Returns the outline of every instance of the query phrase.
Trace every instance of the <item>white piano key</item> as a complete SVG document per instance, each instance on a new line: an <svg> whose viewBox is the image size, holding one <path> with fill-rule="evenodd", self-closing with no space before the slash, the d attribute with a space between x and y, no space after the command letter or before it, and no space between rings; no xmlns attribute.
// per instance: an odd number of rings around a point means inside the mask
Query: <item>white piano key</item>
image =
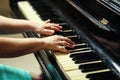
<svg viewBox="0 0 120 80"><path fill-rule="evenodd" d="M87 64L98 63L103 61L99 60L98 61L94 61L83 63L80 64L82 65L85 64L83 65Z"/></svg>
<svg viewBox="0 0 120 80"><path fill-rule="evenodd" d="M71 61L73 60L68 58L68 59L63 58L59 58L59 61L65 63L70 62L74 62L75 61ZM57 57L57 59L58 59L58 58Z"/></svg>
<svg viewBox="0 0 120 80"><path fill-rule="evenodd" d="M88 47L84 48L80 48L78 49L68 50L71 52L75 51L79 51L82 50L80 51L85 50L90 50L90 48Z"/></svg>
<svg viewBox="0 0 120 80"><path fill-rule="evenodd" d="M76 44L73 46L83 46L87 44L84 43L80 43L82 44Z"/></svg>
<svg viewBox="0 0 120 80"><path fill-rule="evenodd" d="M88 72L85 74L90 74L97 73L110 71L110 69L102 69L104 70L100 70Z"/></svg>
<svg viewBox="0 0 120 80"><path fill-rule="evenodd" d="M56 56L57 59L63 67L65 71L73 70L78 69L78 67L79 65L74 63L74 61L72 61L72 59L67 55L65 56Z"/></svg>
<svg viewBox="0 0 120 80"><path fill-rule="evenodd" d="M84 50L86 51L82 51L74 52L70 52L70 54L80 54L84 53L93 52L93 50Z"/></svg>
<svg viewBox="0 0 120 80"><path fill-rule="evenodd" d="M20 1L16 4L18 4L18 7L23 14L26 18L27 19L31 21L42 23L43 21L36 12L33 8L28 1Z"/></svg>
<svg viewBox="0 0 120 80"><path fill-rule="evenodd" d="M59 54L55 53L55 54L57 58L57 59L64 58L64 59L67 58L65 59L70 58L71 53L72 54L80 54L90 52L92 52L92 50L85 50L85 51L73 52L72 52L65 54Z"/></svg>
<svg viewBox="0 0 120 80"><path fill-rule="evenodd" d="M90 80L85 77L87 75L83 73L79 70L75 70L73 71L68 71L66 72L71 79L72 80Z"/></svg>
<svg viewBox="0 0 120 80"><path fill-rule="evenodd" d="M97 73L111 71L109 69L105 69L103 70L93 71L86 73L82 73L81 70L74 70L65 72L67 73L67 74L71 79L72 80L78 80L78 79L81 80L89 80L89 79L85 77L89 74ZM77 79L76 79L76 78L77 78Z"/></svg>
<svg viewBox="0 0 120 80"><path fill-rule="evenodd" d="M72 32L74 30L64 30L61 32Z"/></svg>
<svg viewBox="0 0 120 80"><path fill-rule="evenodd" d="M61 58L66 59L64 58L69 59L70 58L70 54L60 54L62 55L57 55L55 56L59 59L63 59Z"/></svg>
<svg viewBox="0 0 120 80"><path fill-rule="evenodd" d="M78 67L79 65L74 66L76 65L72 65L70 66L63 66L63 68L65 71L69 71L78 70Z"/></svg>
<svg viewBox="0 0 120 80"><path fill-rule="evenodd" d="M99 61L94 61L83 63L77 64L76 65L72 59L71 57L70 59L70 54L62 54L60 55L61 54L57 55L56 56L57 59L63 67L65 71L69 71L78 69L79 65L82 64L94 63L101 62Z"/></svg>
<svg viewBox="0 0 120 80"><path fill-rule="evenodd" d="M73 35L69 36L67 36L65 37L72 38L77 37L77 35Z"/></svg>
<svg viewBox="0 0 120 80"><path fill-rule="evenodd" d="M79 65L77 64L69 63L69 65L65 64L61 64L63 67L65 71L77 70Z"/></svg>

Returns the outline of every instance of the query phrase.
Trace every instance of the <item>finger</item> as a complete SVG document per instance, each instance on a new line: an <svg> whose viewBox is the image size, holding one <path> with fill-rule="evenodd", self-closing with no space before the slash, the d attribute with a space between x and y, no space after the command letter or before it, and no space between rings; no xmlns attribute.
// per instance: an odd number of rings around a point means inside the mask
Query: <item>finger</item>
<svg viewBox="0 0 120 80"><path fill-rule="evenodd" d="M66 46L58 46L58 50L62 52L68 53L69 51L64 47Z"/></svg>
<svg viewBox="0 0 120 80"><path fill-rule="evenodd" d="M58 24L54 24L53 22L53 26L57 27L58 28L63 29L61 28L63 27Z"/></svg>
<svg viewBox="0 0 120 80"><path fill-rule="evenodd" d="M62 26L58 25L60 24L52 23L48 23L48 26L54 26L58 28L62 29Z"/></svg>
<svg viewBox="0 0 120 80"><path fill-rule="evenodd" d="M73 48L75 47L71 44L65 41L59 41L58 44L64 46L68 47L69 48Z"/></svg>
<svg viewBox="0 0 120 80"><path fill-rule="evenodd" d="M52 26L49 28L56 31L62 32L61 28L60 27Z"/></svg>
<svg viewBox="0 0 120 80"><path fill-rule="evenodd" d="M65 41L73 45L76 43L74 42L70 39L66 37L61 36L60 39L61 41Z"/></svg>
<svg viewBox="0 0 120 80"><path fill-rule="evenodd" d="M45 29L40 33L46 35L50 35L54 34L54 30L49 30Z"/></svg>
<svg viewBox="0 0 120 80"><path fill-rule="evenodd" d="M57 31L62 32L62 31L60 27L52 26L49 25L48 27L45 27L45 29L48 29Z"/></svg>

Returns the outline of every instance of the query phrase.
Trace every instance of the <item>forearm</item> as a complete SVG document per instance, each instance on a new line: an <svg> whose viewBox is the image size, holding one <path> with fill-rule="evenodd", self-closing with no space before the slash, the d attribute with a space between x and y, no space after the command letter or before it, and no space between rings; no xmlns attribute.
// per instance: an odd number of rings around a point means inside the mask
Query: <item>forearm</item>
<svg viewBox="0 0 120 80"><path fill-rule="evenodd" d="M11 38L0 38L0 46L1 44L0 49L0 56L1 58L14 57L20 56L28 54L32 52L34 52L38 50L40 50L44 48L44 42L43 44L42 39L34 38L21 39Z"/></svg>
<svg viewBox="0 0 120 80"><path fill-rule="evenodd" d="M12 33L19 33L24 32L28 30L33 30L33 26L32 28L31 23L32 22L25 20L18 19L20 20L16 19L9 18L2 16L0 16L0 33L6 34L7 32L7 34Z"/></svg>

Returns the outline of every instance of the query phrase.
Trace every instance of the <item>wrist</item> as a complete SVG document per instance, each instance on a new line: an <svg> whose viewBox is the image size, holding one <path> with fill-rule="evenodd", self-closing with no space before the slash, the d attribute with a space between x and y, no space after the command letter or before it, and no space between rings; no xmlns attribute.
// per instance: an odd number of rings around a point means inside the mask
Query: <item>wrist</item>
<svg viewBox="0 0 120 80"><path fill-rule="evenodd" d="M48 48L47 47L47 45L44 39L42 38L33 38L36 43L36 47L40 48L39 49L39 50L44 49Z"/></svg>
<svg viewBox="0 0 120 80"><path fill-rule="evenodd" d="M26 20L25 21L24 19L23 24L25 31L35 31L35 26L34 28L35 24L33 22Z"/></svg>

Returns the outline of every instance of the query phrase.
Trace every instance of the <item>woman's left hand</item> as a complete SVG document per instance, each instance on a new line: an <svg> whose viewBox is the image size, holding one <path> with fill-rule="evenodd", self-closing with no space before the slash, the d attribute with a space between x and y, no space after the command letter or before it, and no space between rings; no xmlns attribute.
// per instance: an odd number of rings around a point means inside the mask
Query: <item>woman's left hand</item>
<svg viewBox="0 0 120 80"><path fill-rule="evenodd" d="M61 30L62 28L63 27L58 24L52 23L51 24L50 19L47 20L42 23L34 23L33 27L34 26L35 26L34 29L34 31L40 34L45 35L51 35L55 33L55 31L59 32L63 31Z"/></svg>

